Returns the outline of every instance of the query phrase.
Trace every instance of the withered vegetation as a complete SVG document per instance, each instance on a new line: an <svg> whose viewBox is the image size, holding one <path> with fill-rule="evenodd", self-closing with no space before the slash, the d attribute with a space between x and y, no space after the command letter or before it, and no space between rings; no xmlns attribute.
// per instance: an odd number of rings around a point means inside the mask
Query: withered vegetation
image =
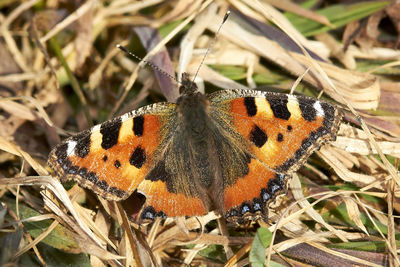
<svg viewBox="0 0 400 267"><path fill-rule="evenodd" d="M130 1L123 0L109 1L19 1L0 1L0 266L30 265L129 266L239 266L278 263L287 267L304 263L314 266L399 266L400 183L399 172L400 142L400 107L399 58L400 4L378 1L365 2L343 1L333 5L331 1L308 1L302 5L289 1L220 0ZM324 146L299 170L290 183L287 194L278 198L270 210L268 223L260 222L245 228L226 225L212 213L200 218L156 220L153 224L139 225L130 221L121 203L108 202L73 183L64 184L52 177L46 162L50 149L66 137L140 106L165 100L174 101L178 95L176 83L160 71L155 71L115 48L120 44L169 73L178 77L184 72L195 73L227 9L232 11L230 18L223 26L201 68L198 77L207 92L219 89L246 88L292 92L321 98L341 106L345 115L336 141Z"/></svg>

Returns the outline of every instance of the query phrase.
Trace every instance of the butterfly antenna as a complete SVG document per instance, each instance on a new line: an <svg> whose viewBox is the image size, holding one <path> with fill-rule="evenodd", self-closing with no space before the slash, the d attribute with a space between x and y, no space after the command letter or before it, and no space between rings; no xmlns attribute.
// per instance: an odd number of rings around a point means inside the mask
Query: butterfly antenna
<svg viewBox="0 0 400 267"><path fill-rule="evenodd" d="M223 25L227 20L230 14L230 13L229 9L225 14L223 19L222 22L217 30L213 39L211 43L207 49L205 55L204 55L200 64L194 76L192 81L194 82L194 81L198 74L210 50L211 50L215 43L217 38L218 34L220 31Z"/></svg>
<svg viewBox="0 0 400 267"><path fill-rule="evenodd" d="M115 46L124 52L140 61L141 61L150 66L150 67L175 81L179 84L181 84L176 78L165 71L156 65L150 62L151 61L144 60L127 49L123 46L119 44L118 44Z"/></svg>

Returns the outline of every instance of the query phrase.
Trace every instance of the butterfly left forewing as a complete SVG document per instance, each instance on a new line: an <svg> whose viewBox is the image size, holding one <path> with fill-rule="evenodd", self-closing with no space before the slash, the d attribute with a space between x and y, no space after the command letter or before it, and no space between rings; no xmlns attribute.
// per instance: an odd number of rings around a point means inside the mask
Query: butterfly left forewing
<svg viewBox="0 0 400 267"><path fill-rule="evenodd" d="M175 111L175 105L168 103L160 103L155 105L151 105L126 114L103 123L67 139L53 149L49 156L48 164L55 171L55 175L64 180L75 180L81 186L89 189L109 200L121 200L127 198L137 187L142 181L152 165L153 155L158 145L164 137L164 127Z"/></svg>

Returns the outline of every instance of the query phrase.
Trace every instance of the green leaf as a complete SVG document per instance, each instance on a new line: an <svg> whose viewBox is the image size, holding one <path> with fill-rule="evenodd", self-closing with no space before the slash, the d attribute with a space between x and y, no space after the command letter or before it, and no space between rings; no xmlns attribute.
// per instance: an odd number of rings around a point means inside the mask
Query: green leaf
<svg viewBox="0 0 400 267"><path fill-rule="evenodd" d="M357 63L357 70L361 71L362 72L366 72L372 70L377 70L373 72L376 75L400 75L400 70L399 66L388 66L384 68L379 68L382 66L389 63L395 62L397 61L391 60L358 60Z"/></svg>
<svg viewBox="0 0 400 267"><path fill-rule="evenodd" d="M325 214L323 214L323 218L330 223L335 223L349 226L353 228L358 228L348 215L346 207L344 203L340 203L336 208L331 210ZM378 227L381 232L386 236L388 231L387 226L377 220L371 221L365 213L361 212L360 219L371 235L378 234L376 227ZM400 239L400 233L396 230L395 237L396 235L396 240Z"/></svg>
<svg viewBox="0 0 400 267"><path fill-rule="evenodd" d="M237 80L246 79L246 68L238 66L226 65L212 65L211 67L219 73L224 76L228 78L233 80Z"/></svg>
<svg viewBox="0 0 400 267"><path fill-rule="evenodd" d="M250 252L249 259L251 263L252 266L265 266L266 264L266 249L269 245L271 243L272 237L272 233L266 228L261 227L257 231L257 233L254 238L252 246Z"/></svg>
<svg viewBox="0 0 400 267"><path fill-rule="evenodd" d="M211 244L204 249L200 251L199 250L199 255L214 261L218 263L222 263L227 261L227 259L226 259L223 246L219 245Z"/></svg>
<svg viewBox="0 0 400 267"><path fill-rule="evenodd" d="M53 247L59 249L66 251L76 251L76 249L79 249L79 245L75 241L72 232L64 227L60 224L58 224L51 233L46 236L41 242ZM36 221L27 221L23 222L24 227L33 238L37 237L41 234L48 229L48 228L54 221L49 219L48 220ZM19 213L21 219L26 219L37 216L41 215L40 213L29 207L21 203L19 205ZM16 212L15 202L10 201L7 205L11 209Z"/></svg>
<svg viewBox="0 0 400 267"><path fill-rule="evenodd" d="M374 1L376 2L362 2L350 5L345 5L341 4L337 5L333 5L316 11L316 13L325 16L334 26L336 28L346 25L350 22L358 20L378 11L390 4L389 2ZM310 36L325 32L330 30L334 28L319 23L315 21L290 13L287 13L286 16L297 29L305 36Z"/></svg>
<svg viewBox="0 0 400 267"><path fill-rule="evenodd" d="M175 20L177 21L172 21L165 24L158 28L160 36L163 38L165 37L173 30L183 22L183 20ZM182 29L185 30L189 29L190 26L187 25Z"/></svg>
<svg viewBox="0 0 400 267"><path fill-rule="evenodd" d="M360 251L377 252L384 252L387 250L387 246L386 242L382 241L374 241L368 240L370 241L364 241L354 242L356 241L341 243L335 243L328 245L328 247L333 248L344 249L348 249ZM400 246L400 241L396 240L396 246Z"/></svg>
<svg viewBox="0 0 400 267"><path fill-rule="evenodd" d="M91 265L89 256L86 254L80 253L82 254L70 254L46 245L40 242L37 246L42 257L47 267L67 266L74 267L90 267ZM19 266L42 266L42 265L34 254L25 253L20 260Z"/></svg>

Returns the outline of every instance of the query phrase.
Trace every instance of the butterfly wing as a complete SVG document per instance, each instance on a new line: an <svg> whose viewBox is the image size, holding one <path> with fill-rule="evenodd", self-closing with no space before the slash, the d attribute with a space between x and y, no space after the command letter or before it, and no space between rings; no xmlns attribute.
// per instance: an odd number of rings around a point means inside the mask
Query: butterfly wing
<svg viewBox="0 0 400 267"><path fill-rule="evenodd" d="M157 147L164 137L165 126L170 118L174 116L175 104L167 103L159 103L154 105L150 105L105 122L68 139L64 141L53 149L50 153L48 163L58 177L64 180L74 180L82 186L91 190L109 200L119 200L126 199L138 186L143 180L153 163L153 157Z"/></svg>
<svg viewBox="0 0 400 267"><path fill-rule="evenodd" d="M246 90L233 90L218 92L210 95L211 106L217 111L210 114L222 114L229 119L231 131L242 136L244 141L248 143L248 153L252 156L248 166L249 172L243 177L230 177L234 180L226 185L224 198L225 210L228 211L227 216L243 216L246 212L253 213L260 210L259 206L265 205L277 191L283 190L290 174L294 172L301 167L312 152L320 147L322 143L334 139L341 120L341 114L336 107L326 102L303 96L298 96L266 92Z"/></svg>
<svg viewBox="0 0 400 267"><path fill-rule="evenodd" d="M171 175L169 171L165 169L165 157L169 155L174 158L175 151L164 151L173 138L176 142L183 142L174 138L176 129L176 105L169 103L159 103L154 105L150 105L105 122L66 140L52 150L50 154L48 163L58 177L64 180L75 180L80 186L90 189L106 199L119 201L125 199L135 190L144 195L146 199L141 214L142 219L152 219L166 216L171 217L182 216L201 215L207 212L201 199L196 194L196 189L191 185L191 194L183 194L181 188L176 188L176 175ZM186 182L180 185L185 189ZM177 154L183 154L183 151L178 151Z"/></svg>

